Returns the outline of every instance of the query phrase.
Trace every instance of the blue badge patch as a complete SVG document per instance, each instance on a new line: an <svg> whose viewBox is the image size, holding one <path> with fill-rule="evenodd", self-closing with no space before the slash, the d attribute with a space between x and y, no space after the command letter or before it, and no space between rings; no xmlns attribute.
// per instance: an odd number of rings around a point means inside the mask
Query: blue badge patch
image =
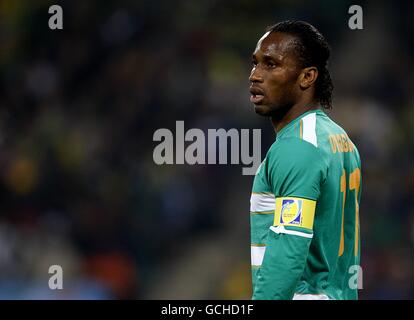
<svg viewBox="0 0 414 320"><path fill-rule="evenodd" d="M301 224L303 199L283 199L280 217L280 224L290 224L299 225Z"/></svg>

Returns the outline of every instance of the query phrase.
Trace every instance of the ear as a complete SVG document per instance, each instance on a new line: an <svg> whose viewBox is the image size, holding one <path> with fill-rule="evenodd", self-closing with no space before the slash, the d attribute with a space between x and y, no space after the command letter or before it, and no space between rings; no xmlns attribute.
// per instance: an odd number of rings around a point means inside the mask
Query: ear
<svg viewBox="0 0 414 320"><path fill-rule="evenodd" d="M303 89L307 89L312 86L315 82L318 76L318 69L315 67L306 67L308 68L304 68L301 73L299 79L299 84L302 90Z"/></svg>

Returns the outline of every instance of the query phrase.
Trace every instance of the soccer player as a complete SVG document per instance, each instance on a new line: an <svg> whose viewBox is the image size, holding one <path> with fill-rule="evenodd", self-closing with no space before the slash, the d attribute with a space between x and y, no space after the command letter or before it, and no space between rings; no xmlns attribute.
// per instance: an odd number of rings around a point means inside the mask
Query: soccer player
<svg viewBox="0 0 414 320"><path fill-rule="evenodd" d="M333 86L327 66L330 50L326 40L315 27L303 21L285 21L270 27L258 42L253 54L250 81L251 101L257 114L270 118L276 133L276 138L256 174L252 190L250 214L251 224L251 259L252 263L253 299L357 299L357 288L350 279L356 273L351 270L359 270L360 252L359 221L359 204L361 193L361 164L357 149L343 129L329 118L323 110L331 108Z"/></svg>

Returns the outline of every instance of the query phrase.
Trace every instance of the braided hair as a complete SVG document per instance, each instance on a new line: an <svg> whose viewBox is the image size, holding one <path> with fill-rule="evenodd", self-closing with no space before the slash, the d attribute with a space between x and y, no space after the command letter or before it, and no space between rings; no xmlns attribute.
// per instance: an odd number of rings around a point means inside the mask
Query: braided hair
<svg viewBox="0 0 414 320"><path fill-rule="evenodd" d="M327 42L323 36L315 27L308 23L303 21L296 21L288 20L276 24L272 26L268 27L266 31L275 32L279 32L289 34L295 37L296 39L293 44L300 64L302 68L313 66L318 69L318 76L315 85L315 97L325 109L332 109L332 101L333 83L327 66L330 55L330 48Z"/></svg>

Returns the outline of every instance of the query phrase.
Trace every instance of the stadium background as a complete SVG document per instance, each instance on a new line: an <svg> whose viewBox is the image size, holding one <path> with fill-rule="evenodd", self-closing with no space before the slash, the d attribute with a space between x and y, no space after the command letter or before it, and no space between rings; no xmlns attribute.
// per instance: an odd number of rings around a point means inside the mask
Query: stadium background
<svg viewBox="0 0 414 320"><path fill-rule="evenodd" d="M154 131L159 128L175 129L175 120L185 120L185 128L262 128L262 158L274 137L269 121L255 115L248 100L248 80L251 52L266 26L285 19L297 18L309 21L320 29L332 46L331 71L335 86L333 119L343 126L359 148L363 166L363 191L361 211L363 286L360 299L401 299L414 297L413 269L414 219L414 168L413 164L414 90L414 3L392 1L357 1L364 8L364 30L351 31L348 27L350 1L113 1L44 1L2 0L0 7L0 299L246 299L250 297L249 199L253 176L241 176L241 165L182 165L156 166L152 159ZM48 28L48 6L60 3L64 13L64 30L52 31ZM55 264L61 265L64 273L64 291L48 289L48 267Z"/></svg>

